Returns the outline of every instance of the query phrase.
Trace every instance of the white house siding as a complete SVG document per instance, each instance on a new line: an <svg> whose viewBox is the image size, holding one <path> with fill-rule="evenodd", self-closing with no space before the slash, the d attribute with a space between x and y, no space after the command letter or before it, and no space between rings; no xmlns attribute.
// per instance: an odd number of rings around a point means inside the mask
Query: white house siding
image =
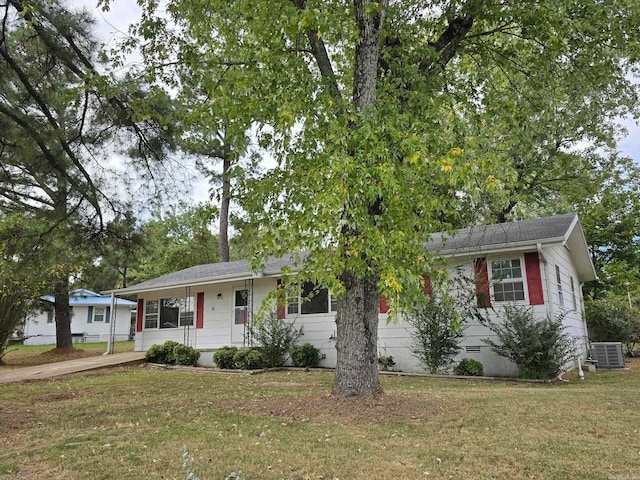
<svg viewBox="0 0 640 480"><path fill-rule="evenodd" d="M115 319L112 311L110 315L110 322L87 322L89 305L72 306L71 331L74 336L74 342L82 342L86 343L106 341L106 337L109 333L111 322ZM39 312L28 317L25 323L24 334L26 338L24 345L43 345L56 343L55 320L48 324L48 314L44 312ZM131 306L117 306L115 320L116 324L115 341L124 341L129 339L131 324Z"/></svg>
<svg viewBox="0 0 640 480"><path fill-rule="evenodd" d="M204 352L200 362L204 365L212 365L211 351L226 345L244 346L232 338L234 288L245 288L245 281L237 281L190 287L190 294L195 300L198 292L204 292L203 328L190 327L146 330L136 333L135 346L136 351L146 351L151 345L170 340L186 343ZM579 284L567 252L561 245L543 250L543 257L547 263L541 262L542 287L545 304L531 306L535 315L543 319L549 310L549 301L553 302L555 311L559 311L555 278L555 264L559 264L563 275L563 287L566 293L565 300L566 322L570 333L580 339L587 335L580 315L581 307L576 311L570 311L566 308L571 300L570 275L574 277L577 299L579 303ZM395 369L410 372L424 372L418 361L411 353L412 334L411 327L403 320L387 323L388 314L380 314L378 349L380 355L392 355L396 364ZM507 376L516 374L515 365L494 353L482 340L486 338L496 339L492 332L474 320L468 324L461 342L462 350L455 359L456 363L463 358L470 358L482 361L486 375ZM335 313L303 315L286 315L286 320L294 322L297 328L302 327L304 334L299 341L312 343L325 356L320 365L326 367L335 367L336 361L335 338L336 332ZM258 278L253 280L253 314L257 314L262 302L277 285L277 280L273 278ZM187 292L184 288L138 294L138 298L148 300L177 296L185 296ZM473 277L473 257L468 257L449 267L452 275L460 267L467 277ZM493 321L497 320L504 304L492 301L492 309L487 309L487 313ZM488 261L498 258L523 258L525 251L488 256ZM527 279L524 274L525 301L520 303L527 306L529 302Z"/></svg>
<svg viewBox="0 0 640 480"><path fill-rule="evenodd" d="M545 268L549 281L547 282L550 293L549 297L551 304L551 314L555 317L561 314L565 314L564 321L566 331L575 339L575 343L579 353L584 358L588 351L588 338L587 329L583 314L583 307L581 286L577 279L578 275L566 248L562 246L555 246L544 250L544 256L546 261ZM556 277L556 264L559 268L563 294L563 302L560 302ZM576 308L574 310L573 295L571 288L571 277L574 283Z"/></svg>

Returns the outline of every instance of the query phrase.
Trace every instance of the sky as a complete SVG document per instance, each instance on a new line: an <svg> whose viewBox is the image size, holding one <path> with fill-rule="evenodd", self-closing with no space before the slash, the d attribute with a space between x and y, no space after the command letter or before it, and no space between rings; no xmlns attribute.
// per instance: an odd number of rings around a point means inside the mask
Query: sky
<svg viewBox="0 0 640 480"><path fill-rule="evenodd" d="M93 13L97 22L96 34L99 40L110 46L114 46L117 40L125 35L131 23L136 22L140 16L140 10L134 0L112 0L109 12L104 12L96 6L96 0L67 0L72 7L82 7ZM621 118L619 123L627 129L627 135L620 139L618 146L623 156L632 158L634 162L640 165L640 127L632 118ZM191 189L191 195L194 201L205 201L208 197L208 185L206 180L201 179L194 182Z"/></svg>

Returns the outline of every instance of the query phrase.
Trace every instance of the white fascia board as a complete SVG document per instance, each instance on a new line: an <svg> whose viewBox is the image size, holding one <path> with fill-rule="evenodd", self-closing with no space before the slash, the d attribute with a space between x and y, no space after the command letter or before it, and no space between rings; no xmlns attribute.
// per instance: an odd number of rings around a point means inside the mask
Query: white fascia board
<svg viewBox="0 0 640 480"><path fill-rule="evenodd" d="M242 273L244 274L233 274L201 279L194 281L185 281L173 283L150 286L133 287L121 289L107 290L100 293L109 294L113 293L117 295L121 295L138 294L144 292L162 291L182 287L195 287L199 286L232 282L233 281L242 281L261 278L277 278L281 276L281 273L263 274Z"/></svg>
<svg viewBox="0 0 640 480"><path fill-rule="evenodd" d="M565 237L554 238L541 240L534 242L530 241L514 242L493 245L485 247L469 247L452 250L443 250L433 253L437 257L449 258L470 257L476 257L480 255L489 255L538 249L537 245L541 245L546 247L553 246L564 246L565 242Z"/></svg>

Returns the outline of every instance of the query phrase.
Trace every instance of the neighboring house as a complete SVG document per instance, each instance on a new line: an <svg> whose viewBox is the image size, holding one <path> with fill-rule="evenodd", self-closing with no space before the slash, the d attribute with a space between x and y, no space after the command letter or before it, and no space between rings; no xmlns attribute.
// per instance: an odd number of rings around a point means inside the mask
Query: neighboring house
<svg viewBox="0 0 640 480"><path fill-rule="evenodd" d="M531 220L463 229L450 236L435 234L425 247L448 262L450 273L461 272L474 279L479 302L484 305L489 316L509 302L529 306L539 318L563 314L566 331L574 337L579 354L585 358L588 346L587 331L583 316L582 283L596 279L583 231L576 215L570 214ZM201 265L173 273L119 290L113 290L117 294L138 294L135 351L146 351L151 345L173 340L190 345L199 350L212 350L226 345L249 346L248 327L261 304L269 293L280 286L281 269L285 266L296 271L289 258L268 260L262 272L252 273L246 261ZM307 302L296 301L278 310L278 315L304 328L303 341L312 343L327 356L320 365L333 368L336 363L335 338L335 301L326 289L321 289L319 294ZM381 297L378 345L380 354L393 356L398 370L416 372L423 371L410 351L411 329L403 321L387 324L388 307ZM493 336L489 330L478 324L470 324L461 343L463 348L456 360L466 357L482 361L486 375L512 375L517 371L512 363L494 354L481 339ZM201 355L201 364L211 364L211 354ZM311 290L313 285L305 285L302 290Z"/></svg>
<svg viewBox="0 0 640 480"><path fill-rule="evenodd" d="M130 339L131 323L131 312L137 303L116 297L116 307L115 312L111 312L111 295L102 295L86 289L77 289L70 292L69 299L71 310L71 329L74 343L96 342L107 341L112 323L115 322L115 341L121 341ZM40 310L32 313L25 321L24 335L26 339L23 344L28 345L56 344L56 332L53 306L54 296L42 296L41 300L43 304Z"/></svg>

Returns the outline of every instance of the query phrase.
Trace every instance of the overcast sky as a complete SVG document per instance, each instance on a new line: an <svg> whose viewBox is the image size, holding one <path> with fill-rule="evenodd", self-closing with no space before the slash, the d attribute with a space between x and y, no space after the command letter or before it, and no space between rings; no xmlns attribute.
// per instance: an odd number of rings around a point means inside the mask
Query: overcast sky
<svg viewBox="0 0 640 480"><path fill-rule="evenodd" d="M97 8L95 0L68 0L71 5L85 8L95 15L97 22L96 34L100 40L109 45L115 45L115 41L126 33L130 24L139 20L140 11L135 0L112 0L110 12L103 12ZM629 130L627 136L619 141L619 147L623 155L630 157L638 164L640 164L640 128L632 119L621 119L619 123ZM207 196L207 183L201 181L194 184L192 197L198 201L205 200Z"/></svg>

